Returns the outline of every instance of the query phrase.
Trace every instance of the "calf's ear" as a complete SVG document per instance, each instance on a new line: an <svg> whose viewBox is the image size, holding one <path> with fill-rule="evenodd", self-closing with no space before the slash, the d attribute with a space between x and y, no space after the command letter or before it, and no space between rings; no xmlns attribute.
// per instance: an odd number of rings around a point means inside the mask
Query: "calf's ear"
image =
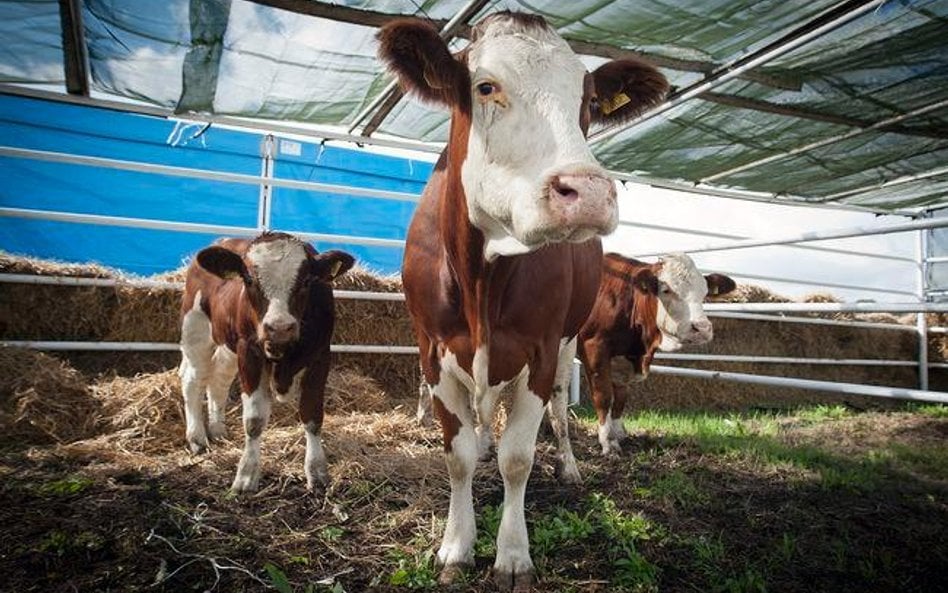
<svg viewBox="0 0 948 593"><path fill-rule="evenodd" d="M377 34L379 45L378 55L392 73L397 76L403 88L425 101L442 105L450 108L470 94L469 76L465 65L453 57L446 43L439 35L437 30L427 23L416 19L398 19L382 27Z"/></svg>
<svg viewBox="0 0 948 593"><path fill-rule="evenodd" d="M632 279L633 286L640 291L647 294L656 295L658 294L659 283L658 278L651 270L646 268L636 273Z"/></svg>
<svg viewBox="0 0 948 593"><path fill-rule="evenodd" d="M198 264L207 271L224 279L241 278L245 284L250 284L252 280L242 258L237 253L220 246L211 246L200 251L196 257Z"/></svg>
<svg viewBox="0 0 948 593"><path fill-rule="evenodd" d="M355 258L349 254L345 252L337 250L331 250L317 255L310 260L310 272L316 277L321 280L330 281L347 272L355 264Z"/></svg>
<svg viewBox="0 0 948 593"><path fill-rule="evenodd" d="M728 276L720 274L713 273L705 276L706 281L708 288L708 295L713 297L723 295L731 292L736 289L736 282Z"/></svg>
<svg viewBox="0 0 948 593"><path fill-rule="evenodd" d="M592 121L604 124L615 124L632 118L663 100L669 88L666 78L654 66L635 60L621 59L605 63L592 73L598 101L589 108Z"/></svg>

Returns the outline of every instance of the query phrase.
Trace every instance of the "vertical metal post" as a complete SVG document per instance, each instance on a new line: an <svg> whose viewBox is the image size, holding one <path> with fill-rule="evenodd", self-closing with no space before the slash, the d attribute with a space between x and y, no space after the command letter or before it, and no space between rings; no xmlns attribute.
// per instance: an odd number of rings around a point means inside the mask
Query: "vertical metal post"
<svg viewBox="0 0 948 593"><path fill-rule="evenodd" d="M918 361L919 390L928 390L929 379L928 374L928 329L926 316L924 312L917 313L916 326L919 340ZM928 279L927 259L928 255L928 230L918 230L918 238L916 251L918 272L917 281L917 291L919 303L927 303Z"/></svg>
<svg viewBox="0 0 948 593"><path fill-rule="evenodd" d="M260 186L257 228L261 231L269 230L271 227L271 207L273 187L270 183L263 181ZM264 179L273 179L275 141L273 135L269 134L264 139L262 146L262 163L261 174Z"/></svg>
<svg viewBox="0 0 948 593"><path fill-rule="evenodd" d="M574 358L572 368L571 379L569 389L569 405L577 405L580 401L580 378L582 365L580 361Z"/></svg>

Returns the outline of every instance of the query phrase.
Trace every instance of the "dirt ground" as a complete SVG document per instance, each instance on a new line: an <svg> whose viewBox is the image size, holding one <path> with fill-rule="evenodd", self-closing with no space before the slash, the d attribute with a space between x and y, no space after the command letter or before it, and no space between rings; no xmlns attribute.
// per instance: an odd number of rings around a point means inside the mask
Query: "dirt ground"
<svg viewBox="0 0 948 593"><path fill-rule="evenodd" d="M323 493L306 492L302 464L304 440L291 406L279 405L264 438L264 473L258 494L237 497L228 492L242 443L238 405L232 405L228 416L230 435L204 456L191 456L184 445L180 398L174 371L131 377L86 377L63 365L54 378L0 384L4 404L0 440L0 573L7 591L213 591L348 592L438 589L433 561L447 511L448 489L439 430L415 425L411 401L388 401L375 385L350 376L332 383L324 437L333 481ZM582 413L572 424L574 447L585 483L567 488L556 481L551 437L541 435L526 502L538 591L906 592L943 591L948 578L948 415L940 408L856 412L838 406L771 414L644 414L631 424L632 435L620 457L602 458L591 421ZM503 488L495 460L480 464L474 485L479 520L476 564L456 591L492 591L493 537ZM46 356L31 363L52 369L54 359Z"/></svg>

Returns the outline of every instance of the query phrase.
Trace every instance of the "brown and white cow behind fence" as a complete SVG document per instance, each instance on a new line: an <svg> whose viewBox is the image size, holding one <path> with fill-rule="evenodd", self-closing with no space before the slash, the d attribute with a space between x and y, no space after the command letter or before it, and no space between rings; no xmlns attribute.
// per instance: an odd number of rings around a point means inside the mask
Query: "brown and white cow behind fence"
<svg viewBox="0 0 948 593"><path fill-rule="evenodd" d="M647 377L651 363L657 351L677 351L683 347L705 344L713 338L712 325L704 311L702 304L708 295L717 296L733 291L737 286L730 277L720 274L701 275L690 256L681 253L663 256L657 263L649 264L610 252L603 259L602 278L595 305L579 333L578 354L584 365L599 423L599 439L604 455L620 451L620 441L627 436L622 421L627 394L612 384L611 358L622 356L632 363L634 378L642 381Z"/></svg>
<svg viewBox="0 0 948 593"><path fill-rule="evenodd" d="M441 582L454 582L474 560L475 523L472 481L479 446L474 419L489 430L498 396L506 384L514 391L505 429L496 451L504 485L504 506L498 533L494 578L501 589L529 587L533 574L524 509L526 483L532 469L537 428L553 392L566 389L578 331L592 306L598 288L602 253L598 237L617 227L615 183L591 154L584 138L590 123L617 123L634 116L663 97L668 83L651 65L618 59L589 72L563 39L539 16L502 12L488 16L474 27L471 44L454 56L436 30L420 21L398 20L380 29L380 54L407 90L452 112L448 143L423 194L408 231L402 274L407 304L419 346L424 379L433 389L433 408L441 423L451 491L447 522L437 558L442 565Z"/></svg>
<svg viewBox="0 0 948 593"><path fill-rule="evenodd" d="M225 435L224 414L229 388L236 374L239 378L242 395L245 445L231 489L238 492L257 490L260 477L260 438L270 416L271 396L281 401L298 400L299 415L306 432L305 472L308 489L328 481L327 465L321 442L324 391L330 365L330 343L334 322L334 302L331 281L354 265L353 257L341 251L318 253L311 245L285 233L266 232L252 240L225 239L200 251L188 268L182 305L181 338L182 361L180 369L186 416L186 438L193 453L205 452L209 440ZM209 422L205 429L203 405L206 393Z"/></svg>

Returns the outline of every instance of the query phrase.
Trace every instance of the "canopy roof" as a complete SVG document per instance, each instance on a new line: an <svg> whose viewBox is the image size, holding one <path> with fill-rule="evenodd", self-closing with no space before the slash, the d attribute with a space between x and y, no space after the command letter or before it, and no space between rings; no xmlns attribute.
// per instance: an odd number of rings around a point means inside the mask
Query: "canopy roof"
<svg viewBox="0 0 948 593"><path fill-rule="evenodd" d="M180 114L243 117L327 126L367 138L380 135L433 143L445 141L448 115L401 96L375 56L375 28L398 16L410 14L433 21L456 48L464 47L470 24L491 12L506 9L540 13L567 39L591 69L611 57L642 56L661 68L675 88L664 104L619 128L591 131L592 149L605 166L632 179L722 195L779 202L824 204L916 215L948 204L948 0L620 0L616 1L490 0L349 0L336 4L311 0L169 0L151 3L134 0L13 0L0 3L0 91L21 93L25 87L49 86L71 95L129 99Z"/></svg>

